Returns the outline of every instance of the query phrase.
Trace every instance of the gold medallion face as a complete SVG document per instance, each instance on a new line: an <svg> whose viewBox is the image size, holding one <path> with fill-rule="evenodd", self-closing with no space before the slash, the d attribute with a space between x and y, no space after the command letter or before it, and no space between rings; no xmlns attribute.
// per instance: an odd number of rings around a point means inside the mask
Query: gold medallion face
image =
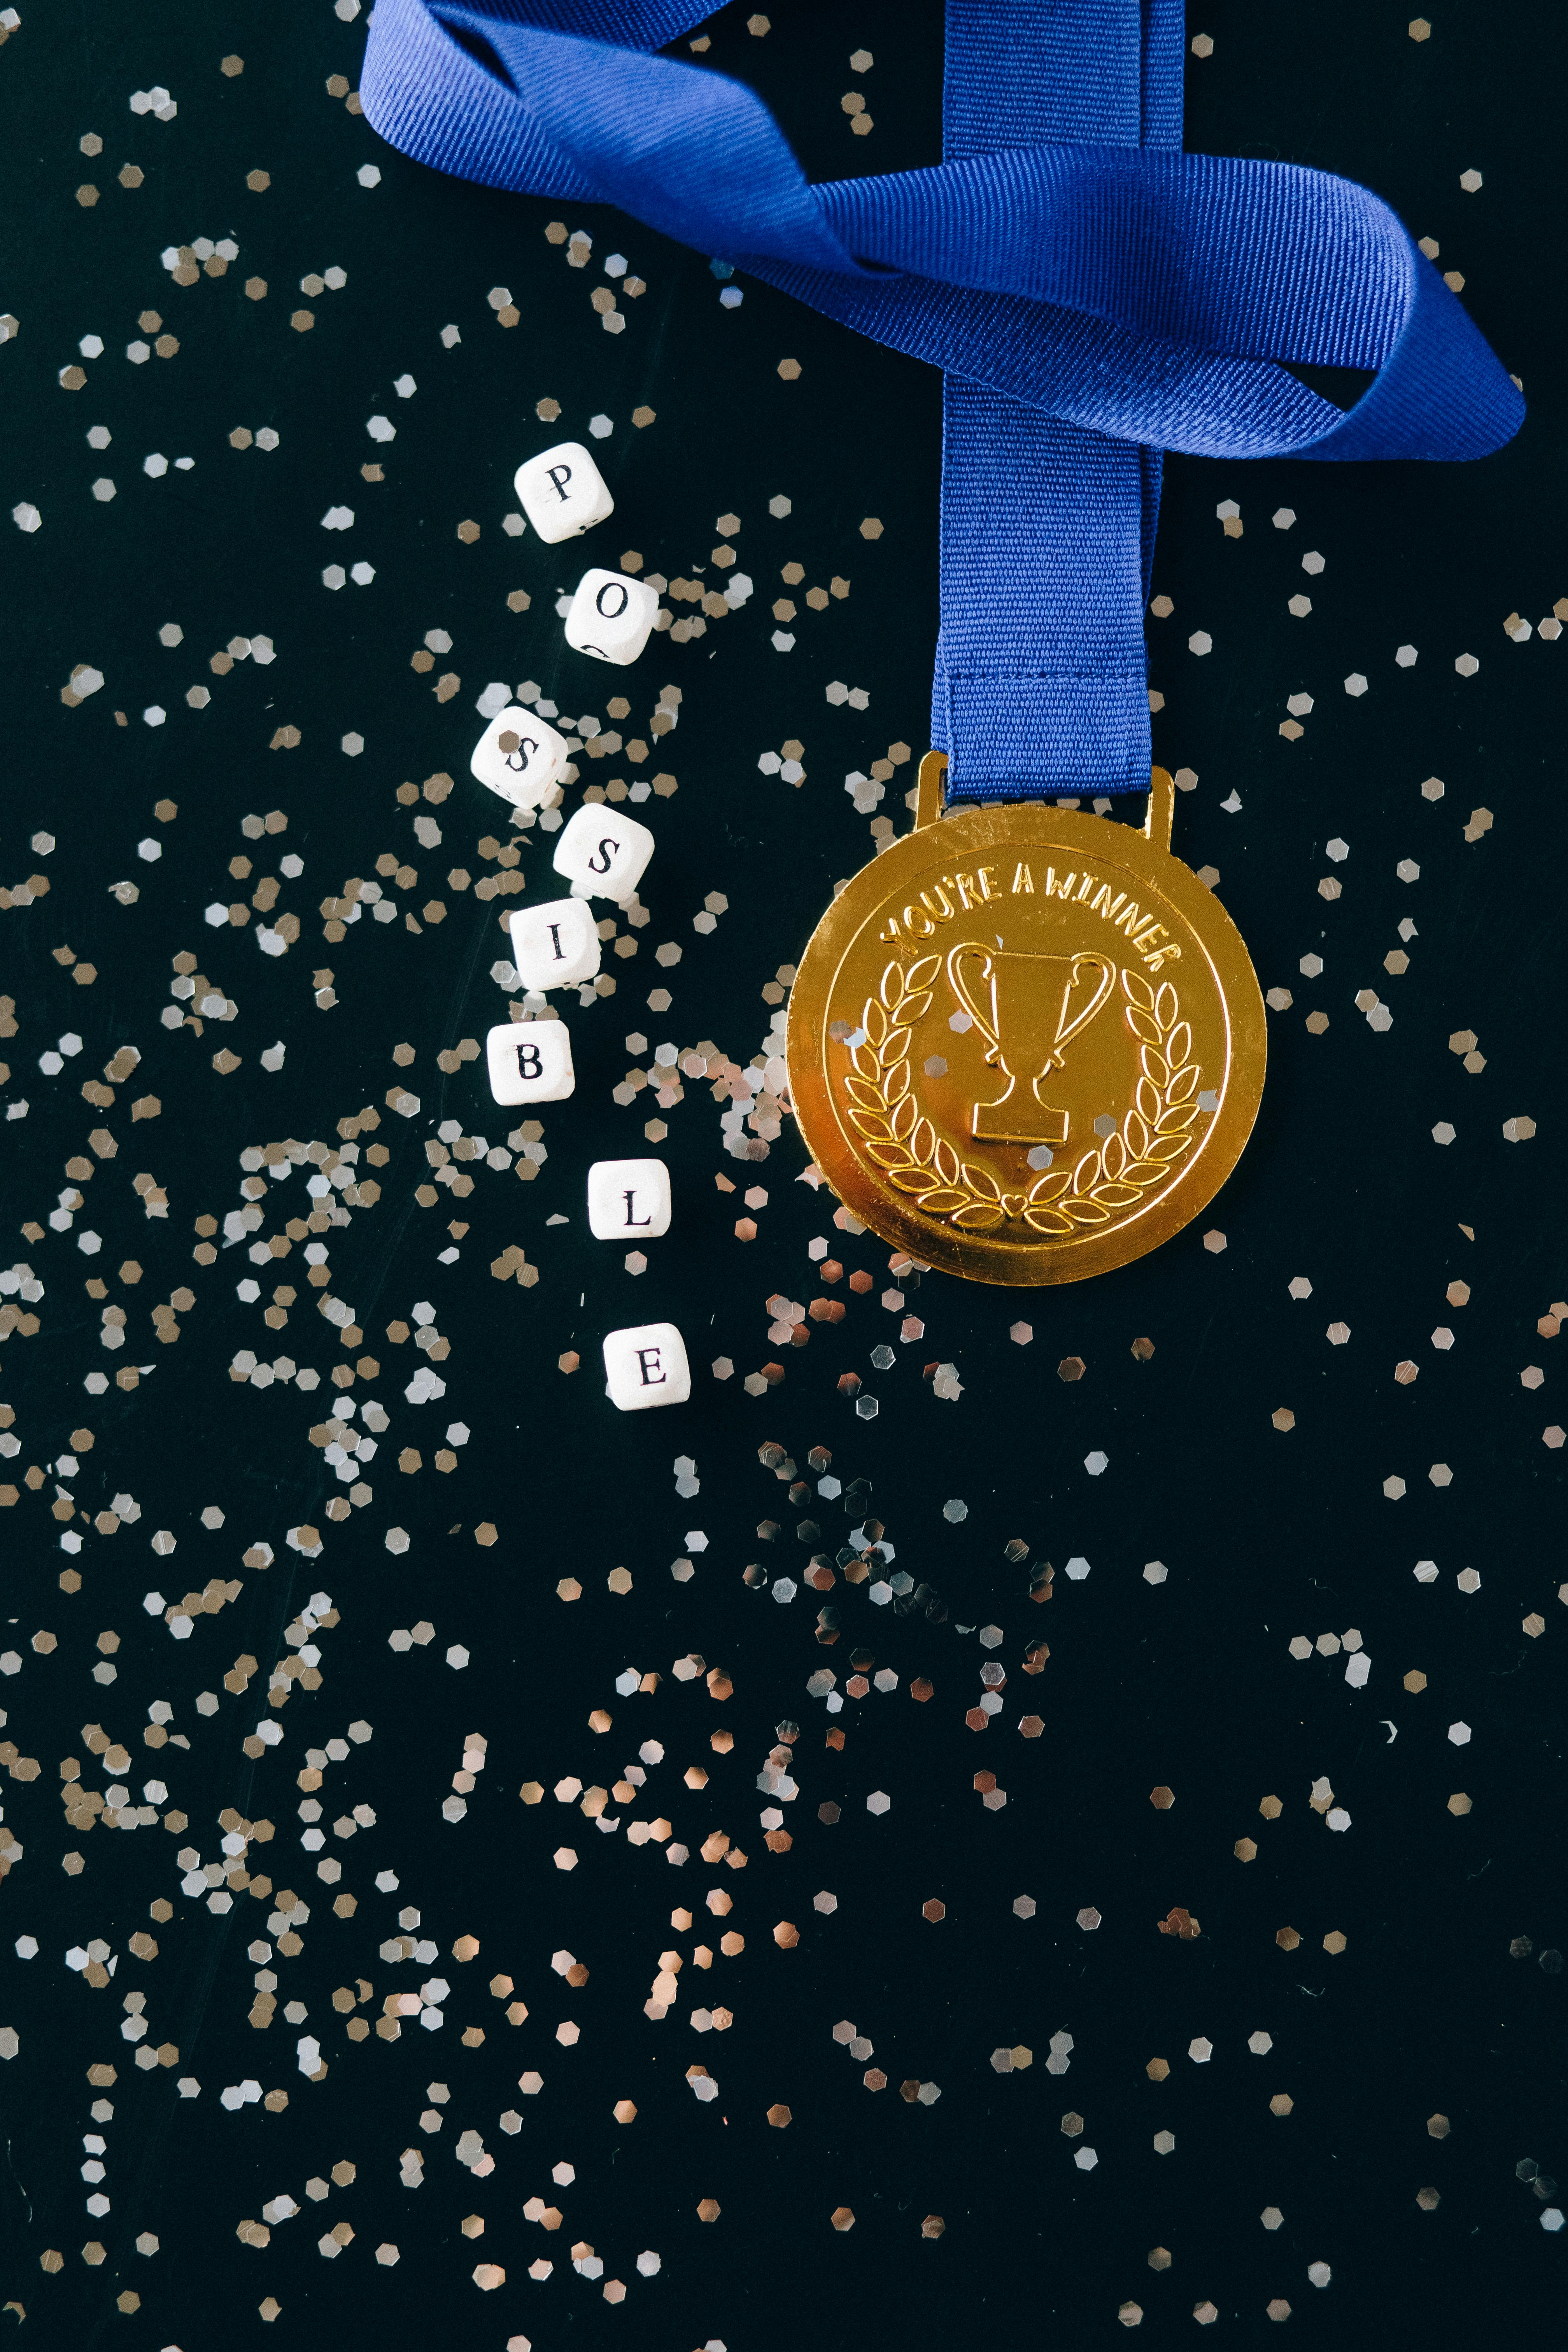
<svg viewBox="0 0 1568 2352"><path fill-rule="evenodd" d="M1220 904L1167 847L1174 788L1156 769L1146 830L1037 802L975 804L922 824L857 876L824 916L798 968L789 1015L788 1066L793 1104L807 1145L840 1200L879 1235L931 1266L994 1284L1035 1285L1073 1281L1130 1262L1174 1234L1207 1204L1236 1164L1255 1121L1266 1066L1266 1023L1259 987L1244 943ZM936 807L940 769L933 754L921 769L921 815Z"/></svg>

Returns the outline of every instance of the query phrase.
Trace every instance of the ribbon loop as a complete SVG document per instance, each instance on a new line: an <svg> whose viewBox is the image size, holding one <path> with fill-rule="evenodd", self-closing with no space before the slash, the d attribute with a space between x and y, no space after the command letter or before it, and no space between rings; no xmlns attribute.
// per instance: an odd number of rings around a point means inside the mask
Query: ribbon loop
<svg viewBox="0 0 1568 2352"><path fill-rule="evenodd" d="M942 616L932 726L951 758L948 795L1146 789L1150 755L1142 630L1163 448L1217 457L1469 459L1497 450L1520 428L1522 395L1393 212L1363 188L1313 170L1180 152L1181 0L948 0L944 163L926 170L812 185L762 100L717 72L652 55L706 13L679 0L376 0L360 88L365 116L390 142L433 167L496 187L618 205L673 238L732 263L865 334L945 370ZM1376 370L1367 393L1344 414L1289 373L1314 362Z"/></svg>
<svg viewBox="0 0 1568 2352"><path fill-rule="evenodd" d="M811 186L762 100L726 76L646 53L700 17L688 6L579 0L500 0L463 7L444 0L378 0L360 91L367 118L389 141L439 170L524 193L614 204L673 238L750 269L875 339L1114 437L1202 455L1468 458L1503 445L1522 421L1522 397L1392 212L1364 188L1302 167L1101 144L1052 144L968 154L926 170ZM1284 373L1279 362L1396 370L1395 383L1344 415ZM460 36L489 47L508 79L490 74Z"/></svg>

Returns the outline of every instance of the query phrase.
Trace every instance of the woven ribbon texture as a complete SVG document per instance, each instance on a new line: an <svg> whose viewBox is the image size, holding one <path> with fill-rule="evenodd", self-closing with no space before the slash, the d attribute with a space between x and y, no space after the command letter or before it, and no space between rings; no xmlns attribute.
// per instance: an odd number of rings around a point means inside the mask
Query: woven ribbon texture
<svg viewBox="0 0 1568 2352"><path fill-rule="evenodd" d="M1309 169L1181 152L1181 0L947 0L942 164L919 171L811 185L766 108L743 84L655 53L702 19L679 0L376 1L360 87L365 116L389 142L431 167L494 187L616 205L671 237L746 270L866 335L944 370L941 624L933 692L932 741L948 751L950 800L1146 790L1151 753L1142 625L1163 449L1218 457L1473 459L1503 446L1523 420L1521 393L1393 212L1359 185ZM1291 374L1293 363L1372 370L1374 380L1347 414Z"/></svg>

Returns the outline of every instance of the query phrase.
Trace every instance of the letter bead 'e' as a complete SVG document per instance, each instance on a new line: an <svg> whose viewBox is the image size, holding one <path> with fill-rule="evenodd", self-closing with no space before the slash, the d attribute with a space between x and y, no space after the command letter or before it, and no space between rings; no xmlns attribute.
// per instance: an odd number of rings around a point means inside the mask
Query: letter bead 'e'
<svg viewBox="0 0 1568 2352"><path fill-rule="evenodd" d="M487 1066L494 1101L505 1106L567 1098L575 1089L569 1033L563 1022L541 1021L496 1025L486 1034Z"/></svg>
<svg viewBox="0 0 1568 2352"><path fill-rule="evenodd" d="M619 1410L628 1412L687 1402L690 1392L689 1367L683 1338L673 1323L658 1323L612 1331L603 1341L607 1395Z"/></svg>
<svg viewBox="0 0 1568 2352"><path fill-rule="evenodd" d="M514 910L509 919L513 959L523 989L541 990L591 981L600 969L601 947L595 918L584 899L569 898Z"/></svg>
<svg viewBox="0 0 1568 2352"><path fill-rule="evenodd" d="M580 443L567 442L552 447L521 464L514 477L514 490L531 523L545 543L558 543L580 534L608 517L614 511L614 500L590 452Z"/></svg>
<svg viewBox="0 0 1568 2352"><path fill-rule="evenodd" d="M594 568L584 575L572 602L563 627L567 644L576 651L623 667L635 662L644 650L658 613L658 596L651 587L626 574Z"/></svg>
<svg viewBox="0 0 1568 2352"><path fill-rule="evenodd" d="M634 898L655 845L655 835L635 818L605 803L584 803L563 828L552 856L553 868L570 881L576 895L604 897L626 905Z"/></svg>
<svg viewBox="0 0 1568 2352"><path fill-rule="evenodd" d="M597 1238L626 1243L663 1236L668 1230L671 1213L671 1191L668 1165L658 1159L636 1159L594 1162L588 1171L587 1204L591 1233Z"/></svg>
<svg viewBox="0 0 1568 2352"><path fill-rule="evenodd" d="M555 730L524 708L507 707L491 719L470 758L470 771L477 780L520 809L539 806L570 761L566 740Z"/></svg>

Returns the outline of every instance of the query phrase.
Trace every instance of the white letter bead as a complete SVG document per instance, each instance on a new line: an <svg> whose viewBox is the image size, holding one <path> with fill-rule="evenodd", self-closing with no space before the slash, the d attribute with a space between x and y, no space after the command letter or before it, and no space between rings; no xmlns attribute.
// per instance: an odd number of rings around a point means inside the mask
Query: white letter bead
<svg viewBox="0 0 1568 2352"><path fill-rule="evenodd" d="M509 919L514 961L523 988L537 991L591 980L600 970L601 948L595 919L583 898L567 898L514 910Z"/></svg>
<svg viewBox="0 0 1568 2352"><path fill-rule="evenodd" d="M684 1342L679 1329L672 1324L658 1323L612 1331L603 1341L607 1395L620 1411L628 1412L687 1402L690 1392L689 1369Z"/></svg>
<svg viewBox="0 0 1568 2352"><path fill-rule="evenodd" d="M633 898L656 845L654 834L636 819L605 803L584 803L563 828L552 859L555 870L566 877L581 895L605 897L624 905Z"/></svg>
<svg viewBox="0 0 1568 2352"><path fill-rule="evenodd" d="M486 1042L488 1068L492 1096L498 1104L507 1105L563 1099L574 1094L574 1079L569 1034L564 1024L555 1020L500 1024L488 1031Z"/></svg>
<svg viewBox="0 0 1568 2352"><path fill-rule="evenodd" d="M578 652L624 667L636 661L644 649L658 614L658 595L648 585L625 574L594 568L583 575L563 626L567 644Z"/></svg>
<svg viewBox="0 0 1568 2352"><path fill-rule="evenodd" d="M551 448L521 465L514 478L515 493L541 539L553 545L579 534L605 519L614 511L614 501L590 452L581 444L569 441Z"/></svg>
<svg viewBox="0 0 1568 2352"><path fill-rule="evenodd" d="M670 1184L668 1166L658 1160L616 1160L593 1163L588 1172L587 1201L590 1227L595 1237L615 1242L662 1236L669 1228L671 1210Z"/></svg>
<svg viewBox="0 0 1568 2352"><path fill-rule="evenodd" d="M518 807L536 807L569 762L566 740L542 719L517 706L502 709L489 723L470 758L470 770L478 781Z"/></svg>

